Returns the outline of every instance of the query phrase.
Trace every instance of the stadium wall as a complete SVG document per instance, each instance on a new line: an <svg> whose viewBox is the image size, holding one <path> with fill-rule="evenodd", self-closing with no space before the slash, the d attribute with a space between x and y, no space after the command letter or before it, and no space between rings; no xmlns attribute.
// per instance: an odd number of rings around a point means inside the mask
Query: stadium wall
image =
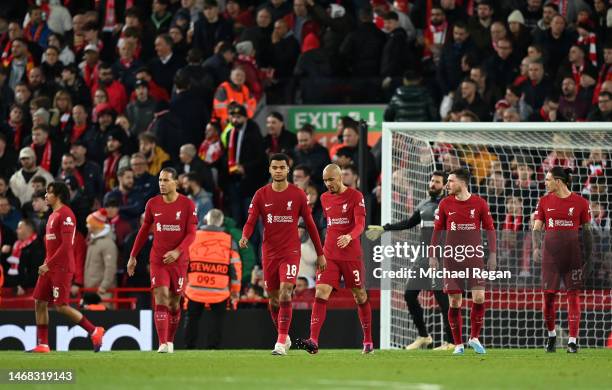
<svg viewBox="0 0 612 390"><path fill-rule="evenodd" d="M158 346L151 310L131 311L88 312L87 316L95 325L106 327L105 341L102 350L138 350L149 351ZM221 349L270 349L277 338L267 310L246 310L227 312L221 345ZM356 310L329 310L321 333L320 344L321 348L351 348L360 349L362 344L362 332ZM0 317L0 350L21 350L33 348L36 342L36 328L34 324L33 313L28 311L3 311ZM49 343L52 350L87 350L92 348L83 329L70 323L57 312L50 311ZM310 310L294 310L290 335L294 337L305 337L309 334ZM375 346L379 346L379 311L373 310L372 329ZM206 325L206 319L203 315L200 325L200 335L197 348L204 348ZM181 348L184 333L182 323L175 338L177 348Z"/></svg>

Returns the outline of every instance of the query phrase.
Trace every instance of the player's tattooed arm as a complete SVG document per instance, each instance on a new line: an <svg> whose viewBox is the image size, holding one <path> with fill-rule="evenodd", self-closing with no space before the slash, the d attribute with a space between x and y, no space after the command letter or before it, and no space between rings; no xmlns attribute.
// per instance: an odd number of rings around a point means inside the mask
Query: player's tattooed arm
<svg viewBox="0 0 612 390"><path fill-rule="evenodd" d="M533 259L537 264L541 259L541 254L542 242L544 231L543 226L543 222L539 220L535 220L532 232L533 252Z"/></svg>

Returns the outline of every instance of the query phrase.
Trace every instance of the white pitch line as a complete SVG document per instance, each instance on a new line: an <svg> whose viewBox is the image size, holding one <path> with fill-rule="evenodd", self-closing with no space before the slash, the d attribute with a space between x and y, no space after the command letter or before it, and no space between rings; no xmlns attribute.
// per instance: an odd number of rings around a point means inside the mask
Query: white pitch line
<svg viewBox="0 0 612 390"><path fill-rule="evenodd" d="M401 390L442 390L442 386L437 384L419 383L407 383L394 381L374 380L347 380L325 379L308 380L308 386L329 386L335 389L348 388L346 389L365 388L382 388ZM223 382L228 383L236 383L245 382L252 383L251 379L236 377L223 377L218 379ZM272 383L278 385L280 381L276 380L263 380L259 379L256 381L260 383L263 382Z"/></svg>

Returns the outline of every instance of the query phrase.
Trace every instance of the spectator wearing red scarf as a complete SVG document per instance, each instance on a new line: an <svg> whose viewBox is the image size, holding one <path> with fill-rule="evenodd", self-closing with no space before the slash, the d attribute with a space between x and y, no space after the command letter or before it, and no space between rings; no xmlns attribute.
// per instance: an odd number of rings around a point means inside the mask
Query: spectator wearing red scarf
<svg viewBox="0 0 612 390"><path fill-rule="evenodd" d="M61 155L60 147L56 143L52 142L49 136L49 127L45 125L37 125L32 130L32 144L29 146L36 152L36 159L38 162L40 167L53 174L57 173L60 167Z"/></svg>

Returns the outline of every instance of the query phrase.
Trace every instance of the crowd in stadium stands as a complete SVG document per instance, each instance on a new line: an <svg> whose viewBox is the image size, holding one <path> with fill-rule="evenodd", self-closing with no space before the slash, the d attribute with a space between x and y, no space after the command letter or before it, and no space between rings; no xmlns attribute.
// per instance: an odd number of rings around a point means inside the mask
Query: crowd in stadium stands
<svg viewBox="0 0 612 390"><path fill-rule="evenodd" d="M149 286L146 250L142 251L135 276L127 279L124 270L146 201L158 193L157 175L163 167L174 166L180 174L180 189L197 204L199 221L213 206L226 211L226 228L237 241L254 191L267 182L267 156L281 151L292 156L294 182L306 191L319 231L324 235L325 222L318 198L324 189L321 169L332 160L342 165L345 184L357 188L359 181L357 165L358 123L347 116L338 121L336 141L325 148L316 141L316 130L310 125L287 130L282 114L270 112L263 133L252 117L270 104L389 103L384 118L389 121L611 121L612 112L612 0L506 0L395 0L328 1L310 0L24 0L3 3L0 13L0 242L4 287L21 296L32 290L44 255L43 235L49 209L44 199L46 185L56 179L68 183L78 230L74 245L78 261L73 290L93 286L102 297L114 286ZM438 143L436 159L445 171L465 163L472 168L474 183L493 205L498 229L518 232L527 229L533 202L542 192L542 173L553 164L570 167L580 175L579 191L590 196L596 229L608 231L610 156L600 151L577 157L563 148L542 156L501 161L494 150ZM244 273L243 294L251 299L263 294L257 234L251 246L240 251ZM367 201L371 223L380 220L380 147L368 151ZM308 236L301 228L303 260L299 292L313 286L315 254ZM415 201L409 193L396 194L411 208ZM394 184L406 181L399 170L393 176ZM609 279L612 270L600 269Z"/></svg>

